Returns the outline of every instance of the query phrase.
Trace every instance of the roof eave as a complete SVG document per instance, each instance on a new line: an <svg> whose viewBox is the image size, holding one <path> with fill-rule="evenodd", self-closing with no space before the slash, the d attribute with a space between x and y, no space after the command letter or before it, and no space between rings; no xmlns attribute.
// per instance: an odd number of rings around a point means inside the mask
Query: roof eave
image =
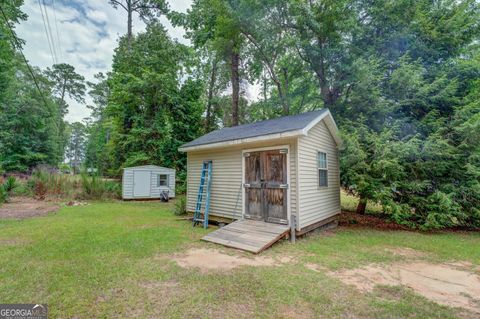
<svg viewBox="0 0 480 319"><path fill-rule="evenodd" d="M227 147L242 144L267 141L278 139L296 137L306 135L303 128L302 129L296 130L286 132L264 135L253 137L226 141L213 143L198 145L182 147L178 148L180 152L185 152L207 150L217 148Z"/></svg>
<svg viewBox="0 0 480 319"><path fill-rule="evenodd" d="M338 128L329 109L325 109L327 110L321 114L316 118L309 123L302 131L302 135L307 136L310 129L314 127L316 125L321 121L325 119L329 119L325 123L331 134L333 138L334 139L338 149L342 148L342 140L340 136Z"/></svg>

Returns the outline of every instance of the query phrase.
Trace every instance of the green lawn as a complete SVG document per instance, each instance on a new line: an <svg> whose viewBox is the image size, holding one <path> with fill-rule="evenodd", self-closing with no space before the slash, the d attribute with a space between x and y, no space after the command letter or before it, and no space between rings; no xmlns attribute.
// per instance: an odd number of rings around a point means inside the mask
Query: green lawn
<svg viewBox="0 0 480 319"><path fill-rule="evenodd" d="M301 239L294 245L284 241L265 252L265 256L291 255L295 260L277 267L257 267L245 266L231 271L202 273L180 267L170 258L193 247L219 247L198 241L205 233L214 229L192 228L190 223L177 219L171 212L173 204L127 202L93 203L87 206L65 207L55 214L19 221L0 221L0 303L48 303L51 318L134 317L185 317L204 318L281 317L294 318L298 317L427 318L450 318L475 316L470 313L439 305L402 288L378 287L371 293L361 293L322 272L315 272L305 268L304 263L315 263L330 270L355 267L372 263L386 263L402 259L386 248L405 247L428 253L426 258L433 261L468 261L480 266L480 234L423 234L411 232L386 232L357 229L339 229L330 235L318 234Z"/></svg>

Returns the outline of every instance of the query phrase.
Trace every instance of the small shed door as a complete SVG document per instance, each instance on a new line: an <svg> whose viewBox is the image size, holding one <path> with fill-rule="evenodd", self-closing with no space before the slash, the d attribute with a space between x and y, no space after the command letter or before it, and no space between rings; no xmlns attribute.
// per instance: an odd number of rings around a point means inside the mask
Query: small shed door
<svg viewBox="0 0 480 319"><path fill-rule="evenodd" d="M286 153L279 150L272 151L268 151L264 152L264 189L266 222L287 223L287 174Z"/></svg>
<svg viewBox="0 0 480 319"><path fill-rule="evenodd" d="M245 216L248 218L258 220L264 220L263 206L263 202L262 198L263 194L262 190L261 171L261 152L253 152L251 153L245 154L245 201Z"/></svg>
<svg viewBox="0 0 480 319"><path fill-rule="evenodd" d="M134 183L133 187L134 189L133 194L134 192L134 197L150 197L151 179L151 172L149 171L134 171Z"/></svg>
<svg viewBox="0 0 480 319"><path fill-rule="evenodd" d="M264 220L268 222L283 223L287 223L287 175L286 152L279 150L270 150L272 151L251 152L245 154L245 217L251 219Z"/></svg>

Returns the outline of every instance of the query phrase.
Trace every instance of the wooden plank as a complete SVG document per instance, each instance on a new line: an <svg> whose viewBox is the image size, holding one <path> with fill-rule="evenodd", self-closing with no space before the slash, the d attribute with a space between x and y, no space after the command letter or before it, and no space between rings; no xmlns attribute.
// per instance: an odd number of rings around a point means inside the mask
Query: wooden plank
<svg viewBox="0 0 480 319"><path fill-rule="evenodd" d="M287 235L289 230L288 226L267 223L263 221L241 220L242 221L237 221L210 233L202 238L203 240L238 249L249 251L254 253L258 253L266 249L282 238Z"/></svg>

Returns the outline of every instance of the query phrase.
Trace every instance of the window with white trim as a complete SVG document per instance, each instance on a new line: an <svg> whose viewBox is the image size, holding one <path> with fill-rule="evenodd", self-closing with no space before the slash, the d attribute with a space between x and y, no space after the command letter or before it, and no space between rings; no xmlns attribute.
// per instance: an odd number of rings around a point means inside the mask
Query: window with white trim
<svg viewBox="0 0 480 319"><path fill-rule="evenodd" d="M327 154L323 152L318 152L317 155L318 175L318 186L321 187L328 187L328 169L327 158Z"/></svg>
<svg viewBox="0 0 480 319"><path fill-rule="evenodd" d="M157 174L157 187L166 186L168 186L168 175L166 174Z"/></svg>

